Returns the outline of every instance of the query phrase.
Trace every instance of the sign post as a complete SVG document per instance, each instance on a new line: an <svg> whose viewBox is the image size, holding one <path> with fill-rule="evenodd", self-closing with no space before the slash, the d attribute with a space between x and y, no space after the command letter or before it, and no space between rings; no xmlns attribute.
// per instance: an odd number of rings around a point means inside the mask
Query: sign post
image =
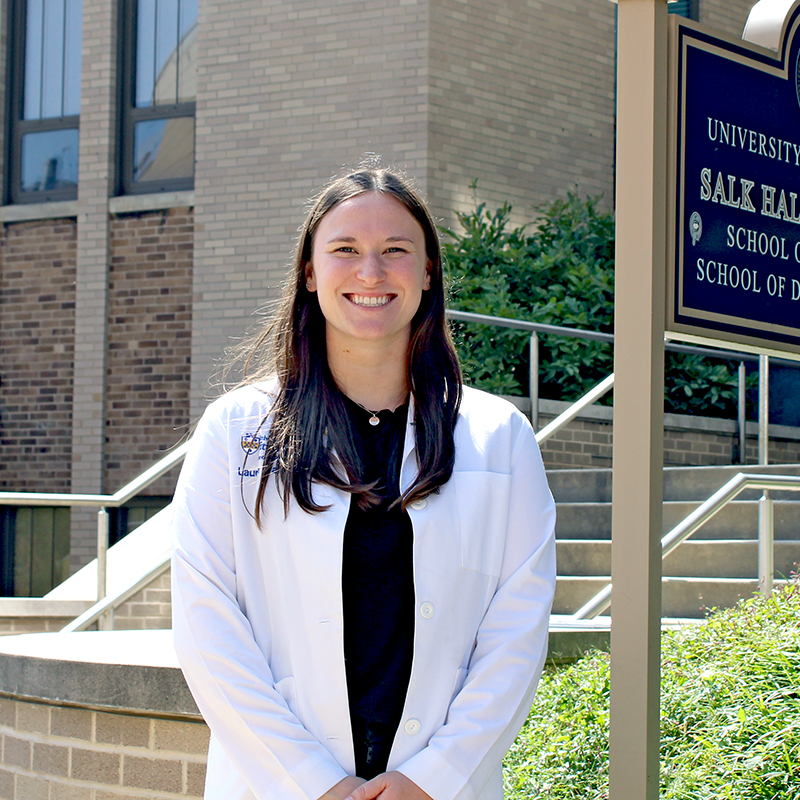
<svg viewBox="0 0 800 800"><path fill-rule="evenodd" d="M659 730L663 442L665 262L666 243L667 73L667 0L618 0L617 145L614 434L613 457L611 691L610 722L610 800L657 800L659 792Z"/></svg>

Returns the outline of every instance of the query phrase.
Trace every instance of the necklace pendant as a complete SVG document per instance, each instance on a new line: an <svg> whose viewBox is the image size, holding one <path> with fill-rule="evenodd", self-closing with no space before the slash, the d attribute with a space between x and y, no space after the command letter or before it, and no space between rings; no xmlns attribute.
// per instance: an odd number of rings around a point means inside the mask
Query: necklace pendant
<svg viewBox="0 0 800 800"><path fill-rule="evenodd" d="M369 420L369 424L372 426L377 426L380 422L380 420L377 414L373 413Z"/></svg>

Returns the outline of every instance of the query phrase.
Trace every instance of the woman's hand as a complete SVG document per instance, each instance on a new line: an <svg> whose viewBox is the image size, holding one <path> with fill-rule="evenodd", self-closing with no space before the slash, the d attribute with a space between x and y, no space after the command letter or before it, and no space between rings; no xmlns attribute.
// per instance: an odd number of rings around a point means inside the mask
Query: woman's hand
<svg viewBox="0 0 800 800"><path fill-rule="evenodd" d="M432 800L432 798L416 784L400 772L390 771L379 775L367 782L363 783L348 796L347 800L373 800L377 798L381 800Z"/></svg>
<svg viewBox="0 0 800 800"><path fill-rule="evenodd" d="M348 776L335 785L317 800L344 800L355 790L364 783L363 779L352 776Z"/></svg>

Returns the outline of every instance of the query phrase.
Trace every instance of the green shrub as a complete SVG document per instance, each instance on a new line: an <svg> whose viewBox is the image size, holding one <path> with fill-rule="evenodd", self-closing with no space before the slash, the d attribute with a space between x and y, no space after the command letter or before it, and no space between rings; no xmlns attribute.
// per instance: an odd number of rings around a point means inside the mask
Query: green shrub
<svg viewBox="0 0 800 800"><path fill-rule="evenodd" d="M613 333L614 273L614 224L612 215L599 209L597 197L582 198L573 192L541 207L533 223L512 228L509 222L512 209L508 203L493 211L478 203L472 212L458 214L460 231L445 229L444 255L450 277L453 309L602 332ZM529 394L529 333L471 323L453 323L456 341L468 383L498 394ZM667 354L665 410L735 418L738 393L736 366L729 361L705 359L694 355ZM613 371L612 346L593 341L547 335L540 337L540 397L573 401Z"/></svg>
<svg viewBox="0 0 800 800"><path fill-rule="evenodd" d="M800 800L800 585L796 580L767 600L760 596L741 602L736 608L714 613L704 622L662 635L661 751L661 797L665 800ZM596 651L572 665L548 671L543 678L528 720L505 761L506 799L511 800L546 797L558 800L597 800L608 796L608 739L609 655Z"/></svg>

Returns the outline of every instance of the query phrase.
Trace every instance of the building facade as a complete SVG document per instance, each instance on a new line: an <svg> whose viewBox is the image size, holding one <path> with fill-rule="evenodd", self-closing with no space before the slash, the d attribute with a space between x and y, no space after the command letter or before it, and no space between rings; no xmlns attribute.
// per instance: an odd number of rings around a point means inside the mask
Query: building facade
<svg viewBox="0 0 800 800"><path fill-rule="evenodd" d="M444 225L473 204L475 192L490 205L510 200L520 215L569 190L613 198L615 6L607 0L505 0L489 5L472 0L239 0L0 0L0 91L3 95L0 158L3 181L0 236L0 491L113 493L183 438L218 387L209 382L226 350L256 324L279 291L306 199L323 181L372 152L410 172ZM39 594L94 556L97 541L94 510L4 509L0 518L0 594ZM739 36L751 4L748 0L697 0L674 5L703 22ZM174 472L148 488L148 498L114 515L112 535L120 535L170 497Z"/></svg>

